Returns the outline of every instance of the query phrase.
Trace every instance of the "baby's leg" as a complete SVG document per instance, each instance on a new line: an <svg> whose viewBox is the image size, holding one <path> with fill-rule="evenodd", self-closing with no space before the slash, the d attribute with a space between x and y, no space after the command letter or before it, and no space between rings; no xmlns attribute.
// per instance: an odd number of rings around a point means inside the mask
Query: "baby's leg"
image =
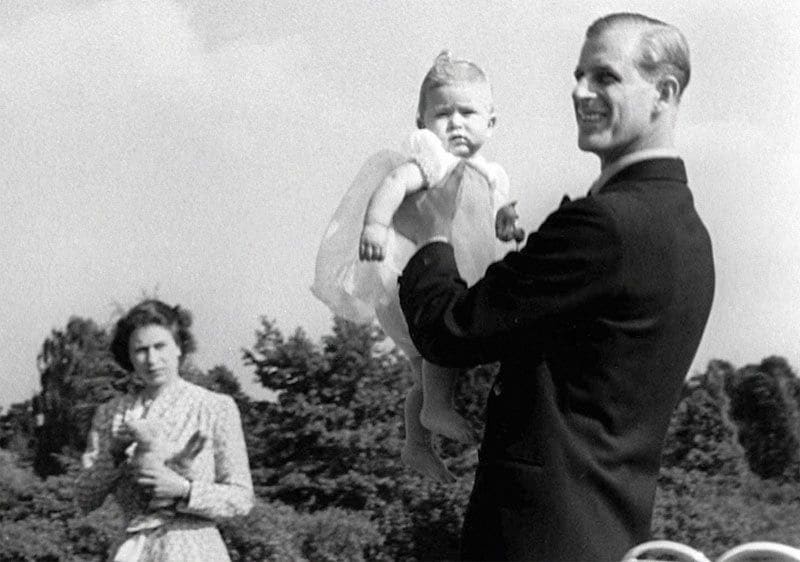
<svg viewBox="0 0 800 562"><path fill-rule="evenodd" d="M420 419L423 426L433 432L467 444L475 444L477 440L474 432L466 420L455 411L454 402L454 396L458 370L443 367L424 361L422 367L423 395L423 401Z"/></svg>
<svg viewBox="0 0 800 562"><path fill-rule="evenodd" d="M400 459L410 468L436 481L447 483L454 482L455 478L446 467L433 448L432 434L422 424L420 420L420 414L423 402L421 381L422 369L422 357L415 357L411 362L415 377L415 383L406 396L404 409L406 438Z"/></svg>

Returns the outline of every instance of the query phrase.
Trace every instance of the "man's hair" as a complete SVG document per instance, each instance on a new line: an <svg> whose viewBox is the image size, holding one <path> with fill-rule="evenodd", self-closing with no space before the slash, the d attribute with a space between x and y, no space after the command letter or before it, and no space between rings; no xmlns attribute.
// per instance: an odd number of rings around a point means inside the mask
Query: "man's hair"
<svg viewBox="0 0 800 562"><path fill-rule="evenodd" d="M656 81L668 75L674 76L680 86L677 95L679 100L689 82L691 72L689 46L683 34L674 26L653 18L636 13L614 13L598 19L589 26L586 32L586 39L595 38L608 29L618 25L630 25L641 29L638 65L640 73L649 80Z"/></svg>
<svg viewBox="0 0 800 562"><path fill-rule="evenodd" d="M491 87L483 70L476 64L470 61L461 59L453 59L452 54L449 50L443 50L436 58L433 65L424 77L420 90L417 114L417 124L419 128L424 128L422 121L426 107L426 99L427 93L439 87L460 83L468 83L485 84L491 94Z"/></svg>
<svg viewBox="0 0 800 562"><path fill-rule="evenodd" d="M111 346L112 355L118 364L127 371L133 371L133 366L130 359L129 345L132 334L137 329L145 326L158 325L170 331L181 353L181 360L196 348L195 341L190 329L192 322L191 312L178 306L170 306L157 299L147 299L134 306L128 313L117 322Z"/></svg>

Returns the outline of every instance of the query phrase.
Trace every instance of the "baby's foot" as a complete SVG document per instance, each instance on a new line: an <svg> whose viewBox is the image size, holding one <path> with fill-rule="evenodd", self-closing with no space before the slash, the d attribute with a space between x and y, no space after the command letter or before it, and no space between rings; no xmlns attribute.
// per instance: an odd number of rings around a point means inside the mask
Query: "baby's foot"
<svg viewBox="0 0 800 562"><path fill-rule="evenodd" d="M420 416L420 422L427 429L432 432L465 444L472 445L477 444L477 438L472 428L464 418L451 409L427 409L423 406Z"/></svg>
<svg viewBox="0 0 800 562"><path fill-rule="evenodd" d="M447 468L435 452L430 445L406 443L401 453L401 460L405 465L427 477L439 482L446 483L452 483L456 481L455 477Z"/></svg>

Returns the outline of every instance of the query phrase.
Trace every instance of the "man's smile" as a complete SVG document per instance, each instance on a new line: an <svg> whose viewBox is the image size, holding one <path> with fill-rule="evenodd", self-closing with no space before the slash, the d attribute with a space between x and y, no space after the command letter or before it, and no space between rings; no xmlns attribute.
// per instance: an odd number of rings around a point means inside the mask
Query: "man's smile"
<svg viewBox="0 0 800 562"><path fill-rule="evenodd" d="M576 106L575 110L577 119L580 125L595 125L600 123L608 117L608 112L599 108L592 108L584 106Z"/></svg>

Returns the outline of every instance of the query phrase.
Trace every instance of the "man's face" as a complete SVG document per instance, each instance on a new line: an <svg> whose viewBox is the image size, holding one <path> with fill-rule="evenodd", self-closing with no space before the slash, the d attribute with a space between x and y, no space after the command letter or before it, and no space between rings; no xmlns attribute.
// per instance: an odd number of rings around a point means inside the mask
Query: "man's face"
<svg viewBox="0 0 800 562"><path fill-rule="evenodd" d="M641 30L633 26L617 25L605 31L599 36L586 40L575 72L576 84L572 94L578 127L578 145L581 150L592 152L600 156L603 168L626 154L655 146L653 141L656 126L653 121L653 115L659 95L657 85L645 79L640 73L635 63L639 50L638 42Z"/></svg>

